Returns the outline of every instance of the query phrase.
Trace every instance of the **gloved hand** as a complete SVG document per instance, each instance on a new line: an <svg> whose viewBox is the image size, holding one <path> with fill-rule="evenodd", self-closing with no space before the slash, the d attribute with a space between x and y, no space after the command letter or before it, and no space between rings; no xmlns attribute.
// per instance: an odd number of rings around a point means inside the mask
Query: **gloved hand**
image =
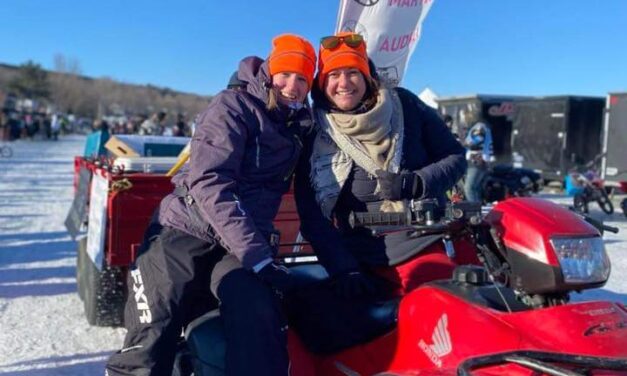
<svg viewBox="0 0 627 376"><path fill-rule="evenodd" d="M293 288L292 276L288 268L273 262L271 262L258 271L257 274L260 279L278 291L282 293L286 293L292 290Z"/></svg>
<svg viewBox="0 0 627 376"><path fill-rule="evenodd" d="M376 286L368 277L359 271L352 271L336 276L332 283L336 292L340 297L347 298L352 298L376 293Z"/></svg>
<svg viewBox="0 0 627 376"><path fill-rule="evenodd" d="M391 200L410 199L421 196L423 193L422 179L415 173L410 171L401 171L401 173L393 173L382 170L376 170L376 174L379 184L381 197L386 200Z"/></svg>

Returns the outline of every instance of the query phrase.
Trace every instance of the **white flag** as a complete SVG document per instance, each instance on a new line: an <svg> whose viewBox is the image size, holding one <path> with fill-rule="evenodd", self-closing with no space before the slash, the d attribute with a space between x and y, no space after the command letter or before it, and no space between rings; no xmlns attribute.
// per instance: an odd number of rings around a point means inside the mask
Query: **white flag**
<svg viewBox="0 0 627 376"><path fill-rule="evenodd" d="M367 42L367 53L377 67L377 71L381 79L394 86L399 85L406 70L408 61L416 46L421 35L421 26L434 0L340 0L340 6L336 28L336 32L345 31L351 31L361 34Z"/></svg>

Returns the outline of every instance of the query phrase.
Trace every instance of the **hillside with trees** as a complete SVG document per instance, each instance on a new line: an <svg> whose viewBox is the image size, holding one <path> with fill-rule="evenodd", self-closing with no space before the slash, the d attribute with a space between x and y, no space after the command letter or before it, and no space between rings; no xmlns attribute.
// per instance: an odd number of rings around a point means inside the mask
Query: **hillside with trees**
<svg viewBox="0 0 627 376"><path fill-rule="evenodd" d="M31 99L35 103L33 111L48 109L65 113L71 112L79 116L91 118L99 118L105 116L116 116L147 115L156 111L163 111L174 114L179 113L193 116L205 108L211 97L175 91L169 88L146 85L139 85L124 83L108 78L94 78L82 75L78 61L66 59L63 55L56 55L54 61L54 71L44 70L38 63L29 61L17 66L0 63L0 105L9 95L19 99Z"/></svg>

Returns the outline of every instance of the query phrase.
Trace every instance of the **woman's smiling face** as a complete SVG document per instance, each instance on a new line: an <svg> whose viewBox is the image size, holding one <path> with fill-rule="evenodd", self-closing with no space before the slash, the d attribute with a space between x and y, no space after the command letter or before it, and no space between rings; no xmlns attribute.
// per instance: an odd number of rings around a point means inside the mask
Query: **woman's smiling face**
<svg viewBox="0 0 627 376"><path fill-rule="evenodd" d="M326 77L324 88L324 92L327 98L339 109L345 111L353 110L360 104L366 92L366 82L362 73L357 68L338 68L328 73Z"/></svg>
<svg viewBox="0 0 627 376"><path fill-rule="evenodd" d="M302 74L291 72L280 72L272 75L272 84L277 95L278 101L286 105L294 102L303 103L306 97L309 89L307 79Z"/></svg>

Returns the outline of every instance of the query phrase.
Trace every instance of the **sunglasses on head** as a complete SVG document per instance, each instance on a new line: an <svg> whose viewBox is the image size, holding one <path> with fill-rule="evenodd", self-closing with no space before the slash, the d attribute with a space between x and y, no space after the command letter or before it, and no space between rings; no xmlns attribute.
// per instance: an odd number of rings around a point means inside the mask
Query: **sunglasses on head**
<svg viewBox="0 0 627 376"><path fill-rule="evenodd" d="M364 41L362 36L358 34L351 34L344 36L329 36L321 38L320 42L322 46L326 49L334 49L338 47L342 43L352 48L356 48L360 46Z"/></svg>

